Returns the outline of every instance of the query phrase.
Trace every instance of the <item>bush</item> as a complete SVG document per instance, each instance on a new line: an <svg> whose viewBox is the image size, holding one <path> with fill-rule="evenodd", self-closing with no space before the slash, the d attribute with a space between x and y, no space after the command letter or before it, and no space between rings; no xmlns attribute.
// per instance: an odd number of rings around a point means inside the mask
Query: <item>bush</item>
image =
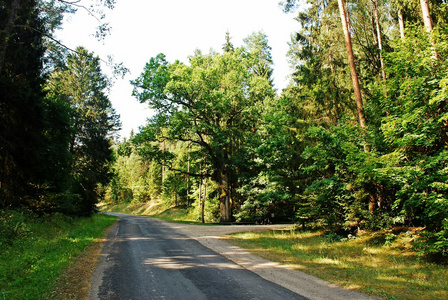
<svg viewBox="0 0 448 300"><path fill-rule="evenodd" d="M439 263L448 264L448 229L446 226L445 229L441 231L437 232L425 232L421 233L420 237L415 240L413 244L413 249L416 250L419 255L431 261ZM448 225L448 221L444 221L445 226Z"/></svg>
<svg viewBox="0 0 448 300"><path fill-rule="evenodd" d="M26 237L29 231L29 229L25 222L27 217L23 214L13 210L5 210L0 212L0 246L11 246L15 240Z"/></svg>

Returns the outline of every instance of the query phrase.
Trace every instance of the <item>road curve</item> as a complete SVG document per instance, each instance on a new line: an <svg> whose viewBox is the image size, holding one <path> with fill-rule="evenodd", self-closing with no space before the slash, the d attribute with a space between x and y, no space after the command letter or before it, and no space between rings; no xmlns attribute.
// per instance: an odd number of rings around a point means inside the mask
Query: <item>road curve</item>
<svg viewBox="0 0 448 300"><path fill-rule="evenodd" d="M111 229L104 245L103 251L93 277L90 298L95 299L266 299L369 299L364 295L335 287L314 277L262 260L217 238L217 235L248 229L244 227L228 226L209 226L210 234L204 234L204 226L177 224L139 216L116 214L121 218Z"/></svg>

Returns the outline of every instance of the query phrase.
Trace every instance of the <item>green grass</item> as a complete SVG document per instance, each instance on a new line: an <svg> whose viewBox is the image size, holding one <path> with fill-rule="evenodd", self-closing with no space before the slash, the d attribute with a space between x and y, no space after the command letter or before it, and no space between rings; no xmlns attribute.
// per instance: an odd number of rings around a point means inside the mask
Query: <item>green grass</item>
<svg viewBox="0 0 448 300"><path fill-rule="evenodd" d="M14 225L14 229L17 234L14 238L0 239L1 250L0 255L0 299L45 299L49 297L55 283L61 274L86 247L94 242L103 235L104 230L116 221L115 217L98 214L90 218L70 218L60 215L55 215L44 218L38 218L31 216L24 216L15 212L2 213L2 225ZM14 219L19 220L21 215L23 221L7 221Z"/></svg>
<svg viewBox="0 0 448 300"><path fill-rule="evenodd" d="M423 261L409 250L410 240L414 237L409 233L403 233L395 236L393 241L387 238L387 233L366 234L355 239L338 242L333 242L319 232L271 231L273 232L243 233L232 235L228 241L234 244L247 249L258 255L273 261L279 262L347 288L353 289L381 297L385 299L448 299L448 271L446 266L431 264Z"/></svg>
<svg viewBox="0 0 448 300"><path fill-rule="evenodd" d="M172 207L166 206L159 204L154 205L153 203L131 204L123 203L125 204L109 205L104 204L100 206L100 210L104 212L113 212L130 214L148 216L168 221L172 221L195 224L202 224L198 219L198 217L193 214L192 210L184 208L176 207Z"/></svg>

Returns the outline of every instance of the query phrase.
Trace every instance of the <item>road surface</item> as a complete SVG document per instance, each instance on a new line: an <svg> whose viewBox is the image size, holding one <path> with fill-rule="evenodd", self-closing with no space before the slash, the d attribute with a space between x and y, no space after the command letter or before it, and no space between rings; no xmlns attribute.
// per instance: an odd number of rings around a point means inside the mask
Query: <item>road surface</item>
<svg viewBox="0 0 448 300"><path fill-rule="evenodd" d="M246 252L219 239L218 235L255 228L268 228L264 226L259 227L247 226L205 226L171 223L145 217L117 214L120 218L110 231L104 246L102 254L92 280L91 299L245 299L368 299L367 296L338 288L311 276L262 260Z"/></svg>

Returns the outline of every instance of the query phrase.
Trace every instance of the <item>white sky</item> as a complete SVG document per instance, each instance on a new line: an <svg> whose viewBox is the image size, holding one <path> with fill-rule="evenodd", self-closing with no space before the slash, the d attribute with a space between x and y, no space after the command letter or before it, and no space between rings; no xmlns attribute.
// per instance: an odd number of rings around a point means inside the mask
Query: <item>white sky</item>
<svg viewBox="0 0 448 300"><path fill-rule="evenodd" d="M298 23L293 20L294 14L284 14L278 5L279 0L163 0L118 0L114 10L107 12L106 20L112 28L111 34L102 42L98 42L92 35L97 24L96 20L80 10L64 24L64 29L56 35L72 50L78 46L83 46L105 60L109 54L113 56L116 62L122 62L132 72L123 79L117 79L111 91L110 96L113 106L121 117L122 126L121 137L128 137L132 128L137 133L139 126L146 125L146 119L152 115L146 104L141 104L131 95L132 87L129 81L138 77L141 73L146 62L159 53L164 53L170 63L177 59L186 63L195 50L199 49L204 53L208 53L211 48L221 53L225 39L225 32L229 31L233 45L238 47L243 45L243 39L252 33L261 30L267 34L274 62L274 86L280 91L287 86L287 76L291 74L286 55L291 34L298 30Z"/></svg>

